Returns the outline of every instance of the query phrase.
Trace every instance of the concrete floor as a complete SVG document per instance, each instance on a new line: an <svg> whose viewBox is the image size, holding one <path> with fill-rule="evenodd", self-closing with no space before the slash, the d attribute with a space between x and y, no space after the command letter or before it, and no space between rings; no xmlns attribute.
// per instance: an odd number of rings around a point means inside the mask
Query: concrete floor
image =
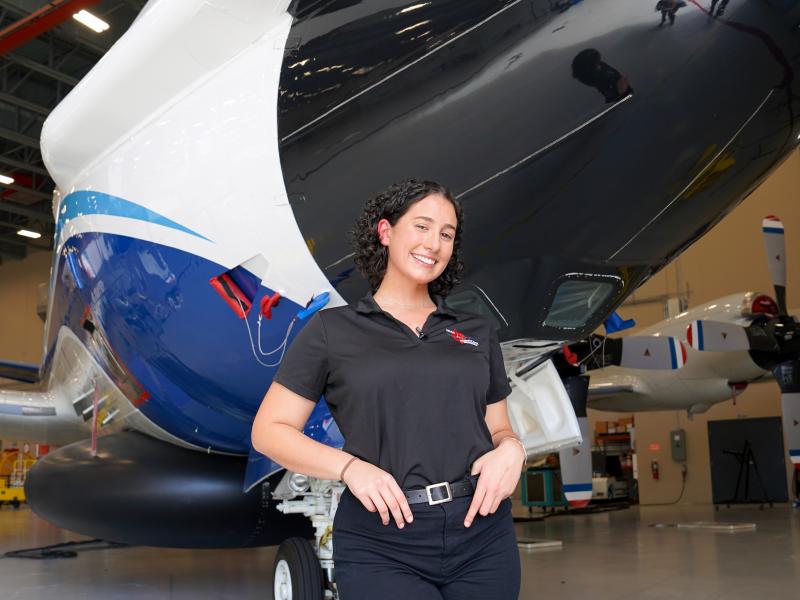
<svg viewBox="0 0 800 600"><path fill-rule="evenodd" d="M800 513L783 504L761 511L756 507L724 509L715 513L712 507L644 507L590 515L555 517L540 522L517 523L518 537L563 540L562 550L523 551L522 599L662 600L763 599L796 597L800 572ZM84 552L72 559L34 560L7 558L0 560L0 600L100 599L271 600L271 572L275 549L204 551L133 547ZM24 506L17 511L6 505L0 508L0 556L10 550L39 546L83 538L48 525ZM705 521L756 522L758 531L737 533L653 528L650 524ZM527 515L525 508L515 507L516 516Z"/></svg>

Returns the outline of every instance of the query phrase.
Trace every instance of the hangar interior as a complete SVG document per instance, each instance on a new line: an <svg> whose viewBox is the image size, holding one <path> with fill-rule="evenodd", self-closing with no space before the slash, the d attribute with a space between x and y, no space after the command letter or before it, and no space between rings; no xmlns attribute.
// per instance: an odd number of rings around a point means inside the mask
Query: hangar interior
<svg viewBox="0 0 800 600"><path fill-rule="evenodd" d="M561 542L558 549L522 550L523 577L521 598L591 596L598 598L749 598L770 588L776 595L793 590L800 567L794 557L800 544L797 513L787 501L761 511L756 504L713 510L708 430L709 422L780 416L780 397L773 381L750 386L735 401L720 403L689 419L685 411L616 413L588 410L592 431L598 423L634 419L634 449L639 465L639 503L626 510L517 523L518 539ZM72 560L30 561L0 560L4 584L19 598L51 598L56 589L61 598L262 598L271 585L269 574L276 547L238 550L185 550L141 547L87 552ZM707 235L635 293L633 299L659 298L689 289L689 304L707 302L737 290L769 290L771 285L765 262L759 222L767 214L779 215L785 224L790 273L787 295L791 307L800 290L791 273L800 226L800 152L796 152ZM40 361L43 324L36 312L38 286L48 278L50 253L36 250L22 260L5 260L0 267L0 299L4 309L0 315L0 356L24 362ZM0 549L4 552L85 538L49 525L24 507L17 510L5 504L0 511ZM664 317L665 301L621 307L624 318L636 318L638 328L656 323ZM679 427L686 431L687 473L683 494L681 464L672 460L669 449L670 433ZM699 522L757 524L757 531L677 531L676 524ZM514 513L521 520L531 516L517 492L514 497ZM648 470L652 460L659 461L660 477L656 481ZM5 449L22 445L25 440L3 440ZM786 465L787 491L792 483L791 465Z"/></svg>
<svg viewBox="0 0 800 600"><path fill-rule="evenodd" d="M742 431L728 431L724 448L714 446L713 437L727 422L764 425L767 437L780 429L781 401L778 387L771 378L732 392L733 399L696 410L613 412L589 409L597 510L564 514L563 508L524 502L522 485L512 497L523 568L521 598L590 596L598 599L749 598L768 592L773 597L791 597L800 576L798 514L793 505L797 473L781 453L784 497L765 502L758 488L767 468L756 474L746 467L750 498L737 486L734 502L723 502L738 474L734 453L747 439ZM112 25L108 37L97 38L70 21L3 55L3 75L0 79L0 166L16 175L16 182L4 186L0 207L0 360L37 364L43 359L45 291L52 263L52 185L40 157L38 140L45 117L131 23L146 2L136 0L75 3L92 8ZM0 563L2 598L38 599L53 598L272 598L274 546L253 549L193 550L139 546L112 548L101 545L93 551L82 551L75 557L33 561L7 555ZM797 259L800 248L800 151L796 150L741 203L706 234L634 292L618 310L623 319L635 319L636 326L616 336L632 335L682 311L740 291L773 292L761 231L762 218L776 214L785 225L788 273L786 293L789 308L800 307ZM0 553L87 538L58 528L35 515L24 503L18 508L5 501L0 508ZM5 28L39 9L41 2L0 0L0 21ZM1 439L3 457L20 457L21 450L36 453L27 440ZM44 236L36 241L16 237L15 228L38 229ZM672 441L679 430L684 454L674 458ZM0 379L0 389L18 389L19 383ZM80 489L62 490L80 503ZM609 489L609 475L626 486ZM1 474L9 485L14 465Z"/></svg>
<svg viewBox="0 0 800 600"><path fill-rule="evenodd" d="M598 598L673 598L678 594L699 598L749 598L767 589L791 591L794 587L800 566L793 557L800 545L797 514L786 501L768 509L745 505L713 510L708 424L717 421L754 419L780 416L780 395L773 381L751 385L735 400L717 404L690 419L685 411L618 413L588 410L592 432L599 423L633 419L638 470L639 505L621 511L517 523L518 538L562 542L561 549L523 550L523 580L521 598L534 598L544 594L570 598L590 594ZM4 582L21 598L48 598L57 588L60 598L110 597L119 598L261 598L270 585L269 572L276 548L237 550L178 550L144 547L86 552L73 561L0 561ZM636 319L638 329L659 322L664 316L666 296L688 291L689 304L707 302L738 290L769 290L771 286L760 233L760 220L767 214L779 215L786 227L789 274L787 294L790 307L796 305L800 287L791 275L800 226L800 152L796 152L708 234L634 293L633 299L659 298L654 302L621 307L623 317ZM23 260L4 260L0 268L0 332L0 357L37 364L41 357L42 320L36 315L37 289L49 276L50 252L31 250ZM24 507L17 510L6 504L0 512L0 548L3 552L85 538L49 525ZM709 521L756 524L758 532L676 531L673 525ZM686 430L686 482L683 491L681 465L670 457L670 433L678 428ZM520 489L514 497L515 516L527 519L530 511L520 502ZM25 440L2 440L5 449L22 446ZM649 466L653 460L659 462L660 476L654 480ZM793 485L791 465L786 464L786 489Z"/></svg>
<svg viewBox="0 0 800 600"><path fill-rule="evenodd" d="M665 297L681 294L688 299L688 306L695 306L744 290L773 293L761 232L761 220L768 215L777 215L785 222L787 241L787 302L790 307L800 306L800 287L792 275L794 256L793 245L800 242L796 236L798 226L797 203L800 198L800 153L796 152L710 232L634 293L629 304L621 309L624 317L636 319L637 327L630 330L630 334L662 320L665 314ZM680 463L673 461L670 453L669 432L678 429L686 431L687 471L685 491L679 503L705 504L712 503L711 470L708 440L708 422L731 419L751 419L781 416L780 390L770 381L751 385L736 400L712 405L707 412L689 417L686 412L641 412L625 415L595 411L590 412L590 421L617 421L621 417L635 418L638 467L645 470L639 480L640 502L644 504L660 504L673 502L680 496L682 479ZM652 461L660 463L660 477L656 481L647 472ZM791 464L786 464L787 479L791 485L793 475ZM656 302L637 304L637 300L654 298Z"/></svg>

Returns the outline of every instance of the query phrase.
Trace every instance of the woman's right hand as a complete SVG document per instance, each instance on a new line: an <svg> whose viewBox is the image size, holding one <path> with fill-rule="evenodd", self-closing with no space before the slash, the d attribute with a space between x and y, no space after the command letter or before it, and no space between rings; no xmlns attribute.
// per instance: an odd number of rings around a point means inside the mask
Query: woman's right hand
<svg viewBox="0 0 800 600"><path fill-rule="evenodd" d="M411 523L413 519L413 515L405 495L391 474L361 459L356 459L346 471L343 481L354 495L369 512L379 512L384 525L389 525L390 513L394 518L398 527L402 529L406 522Z"/></svg>

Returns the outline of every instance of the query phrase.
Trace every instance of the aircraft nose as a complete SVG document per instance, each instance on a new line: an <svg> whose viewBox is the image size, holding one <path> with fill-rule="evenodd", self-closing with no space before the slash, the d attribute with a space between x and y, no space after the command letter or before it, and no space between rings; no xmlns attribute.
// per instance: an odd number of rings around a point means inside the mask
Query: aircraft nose
<svg viewBox="0 0 800 600"><path fill-rule="evenodd" d="M349 250L330 230L347 231L364 202L392 183L413 176L436 180L450 187L466 208L465 259L470 271L487 273L480 286L492 296L519 295L498 279L501 267L516 270L501 277L540 286L535 305L551 303L553 281L572 272L610 275L630 287L702 234L755 183L762 172L790 150L792 119L781 84L800 92L798 68L786 58L800 53L800 40L786 29L779 10L769 3L746 3L726 7L724 18L710 20L707 8L693 2L669 4L663 26L662 11L627 0L609 0L600 7L594 3L547 5L534 2L424 2L412 10L390 9L379 3L355 20L341 14L302 14L293 29L303 41L285 64L281 79L279 118L281 165L289 193L303 194L307 201L292 208L305 237L323 241L314 248L318 264L338 267L331 277L345 273L340 261ZM773 142L765 156L763 138Z"/></svg>

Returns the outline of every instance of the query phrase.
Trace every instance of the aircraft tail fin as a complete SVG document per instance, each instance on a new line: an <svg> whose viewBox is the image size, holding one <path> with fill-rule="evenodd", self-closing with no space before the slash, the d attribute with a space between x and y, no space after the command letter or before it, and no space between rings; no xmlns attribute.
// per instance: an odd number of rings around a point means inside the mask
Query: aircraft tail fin
<svg viewBox="0 0 800 600"><path fill-rule="evenodd" d="M782 406L782 416L784 433L786 440L786 448L789 458L795 469L800 470L800 394L787 394L781 394Z"/></svg>
<svg viewBox="0 0 800 600"><path fill-rule="evenodd" d="M782 420L785 439L785 448L791 462L796 469L800 470L800 360L791 360L778 365L773 370L773 374L781 390Z"/></svg>
<svg viewBox="0 0 800 600"><path fill-rule="evenodd" d="M571 508L581 508L586 506L590 503L592 496L592 473L591 450L592 440L590 436L589 425L586 408L589 381L588 377L581 375L564 378L564 384L576 415L581 435L581 444L575 448L564 449L559 452L559 458L564 496L567 500Z"/></svg>
<svg viewBox="0 0 800 600"><path fill-rule="evenodd" d="M588 416L577 417L582 436L582 444L578 447L559 451L559 459L564 496L567 500L571 508L581 508L586 506L590 503L592 496L592 473L591 450L591 440L589 429Z"/></svg>

